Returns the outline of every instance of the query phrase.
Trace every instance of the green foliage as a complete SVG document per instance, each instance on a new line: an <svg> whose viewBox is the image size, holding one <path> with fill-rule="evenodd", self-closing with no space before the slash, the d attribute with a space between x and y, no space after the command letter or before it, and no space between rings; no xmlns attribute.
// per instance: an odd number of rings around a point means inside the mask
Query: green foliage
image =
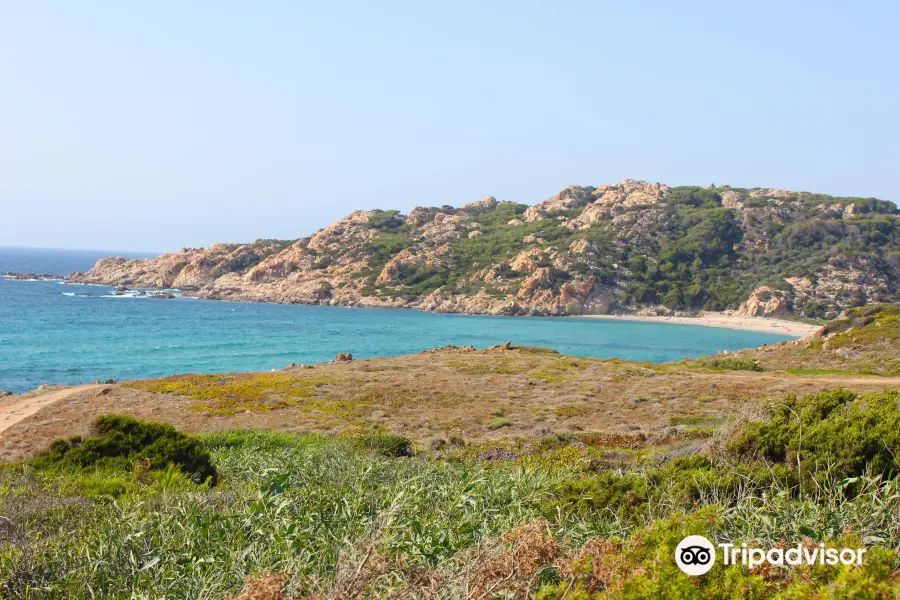
<svg viewBox="0 0 900 600"><path fill-rule="evenodd" d="M385 231L395 231L401 228L405 224L399 210L376 210L368 219L366 226L370 228Z"/></svg>
<svg viewBox="0 0 900 600"><path fill-rule="evenodd" d="M712 198L718 195L707 190L691 190L680 194L681 202L676 202L667 214L668 228L658 242L650 246L629 249L626 261L632 275L622 299L625 303L660 304L677 309L698 309L719 310L739 301L745 292L743 286L733 276L733 265L737 258L734 247L741 239L741 231L734 219L733 211L721 208Z"/></svg>
<svg viewBox="0 0 900 600"><path fill-rule="evenodd" d="M84 438L78 436L54 441L47 450L38 456L33 462L36 467L63 470L79 470L91 467L106 467L131 466L138 462L146 462L149 469L160 470L175 465L199 482L210 480L214 485L219 477L207 451L198 440L179 432L169 425L138 420L132 417L123 415L107 415L98 417L93 427L91 436Z"/></svg>
<svg viewBox="0 0 900 600"><path fill-rule="evenodd" d="M369 261L370 268L377 271L382 267L396 254L413 244L413 240L408 234L402 233L380 233L365 246L364 252L369 255Z"/></svg>
<svg viewBox="0 0 900 600"><path fill-rule="evenodd" d="M382 434L376 434L372 435L365 435L352 438L353 444L357 447L380 456L391 458L405 457L414 455L415 449L412 441L407 438L402 436Z"/></svg>
<svg viewBox="0 0 900 600"><path fill-rule="evenodd" d="M408 265L404 264L399 267L400 272L398 279L403 288L402 289L403 293L416 296L425 295L443 286L447 283L447 271L426 265Z"/></svg>
<svg viewBox="0 0 900 600"><path fill-rule="evenodd" d="M753 421L745 425L729 444L729 450L740 458L757 457L785 465L794 470L806 486L810 488L840 479L858 477L867 472L889 479L898 473L897 455L900 451L900 391L888 391L858 395L851 391L837 390L802 397L790 396L767 405L767 421Z"/></svg>
<svg viewBox="0 0 900 600"><path fill-rule="evenodd" d="M498 417L491 419L488 423L488 428L492 430L500 429L505 427L509 427L513 424L510 419L502 417Z"/></svg>
<svg viewBox="0 0 900 600"><path fill-rule="evenodd" d="M279 372L272 373L194 374L177 375L153 380L141 380L125 383L125 387L187 397L197 402L190 409L217 414L233 414L250 410L255 412L276 410L290 406L297 407L303 403L307 406L316 405L319 409L330 410L339 406L331 402L331 409L313 398L317 386L328 383L329 379L322 377L298 377Z"/></svg>
<svg viewBox="0 0 900 600"><path fill-rule="evenodd" d="M895 598L900 591L900 585L894 572L897 564L897 553L884 548L874 548L867 552L862 565L805 565L782 570L761 568L750 570L741 565L725 565L720 556L707 576L692 577L681 572L673 559L678 543L689 535L701 535L713 541L720 539L727 524L721 508L710 507L687 515L672 515L635 530L627 540L611 540L571 559L567 570L574 574L570 579L544 586L536 596L539 600L593 600L667 598L690 599L765 598L798 599L866 598L879 599ZM828 548L859 547L859 539L842 535L829 540Z"/></svg>
<svg viewBox="0 0 900 600"><path fill-rule="evenodd" d="M735 370L759 372L765 371L756 360L745 358L728 357L726 358L717 358L700 361L700 364L708 368L722 370Z"/></svg>
<svg viewBox="0 0 900 600"><path fill-rule="evenodd" d="M555 219L545 219L515 226L508 225L509 221L518 217L525 211L527 205L502 202L491 210L480 213L474 219L480 226L481 235L473 238L463 237L454 243L453 255L454 261L448 272L447 283L453 285L487 266L495 265L514 256L526 248L522 241L525 236L533 235L542 240L542 246L557 243L562 244L573 237L572 231L562 226ZM514 278L521 275L509 270L501 271L500 276Z"/></svg>
<svg viewBox="0 0 900 600"><path fill-rule="evenodd" d="M850 497L841 486L822 487L815 495L794 495L795 477L783 467L732 466L704 456L671 460L656 468L577 475L568 465L571 436L548 436L527 442L549 458L536 466L514 461L462 463L426 459L398 460L359 449L359 438L333 438L251 430L210 433L200 438L222 474L221 487L188 486L173 468L154 472L144 485L129 465L107 466L102 472L35 470L29 464L0 468L0 513L11 520L0 543L0 596L14 598L163 597L217 599L236 594L247 575L269 572L284 573L287 597L333 597L342 589L350 597L415 597L422 581L449 597L467 597L474 573L486 578L482 590L495 586L495 597L586 598L725 598L742 597L829 598L846 597L889 598L897 595L899 481L864 475L854 483L857 493ZM717 566L707 577L689 578L672 561L675 546L688 534L704 535L717 542L751 542L762 547L799 543L870 548L862 567L822 566L775 570ZM553 536L551 544L520 538L508 552L497 542L528 523ZM507 583L530 590L529 594L502 594ZM337 573L358 573L357 586L347 590L348 578Z"/></svg>
<svg viewBox="0 0 900 600"><path fill-rule="evenodd" d="M550 476L544 472L471 467L437 461L396 460L354 450L352 440L257 431L230 431L203 436L222 475L223 486L147 496L123 496L116 502L57 498L58 475L54 470L45 481L22 469L0 471L0 515L11 517L16 532L21 522L24 540L11 545L0 539L0 598L121 598L150 597L220 599L239 591L246 575L271 571L289 573L288 592L291 597L320 596L333 583L338 559L349 561L356 548L369 549L371 563L400 555L414 571L450 563L459 552L506 531L531 517ZM351 593L348 597L371 597L366 593Z"/></svg>
<svg viewBox="0 0 900 600"><path fill-rule="evenodd" d="M884 305L871 305L853 309L848 318L835 320L824 325L825 338L812 341L810 345L811 350L820 350L825 341L833 348L865 346L870 349L883 349L889 351L900 344L900 306ZM888 376L900 374L900 357L887 358L876 362L868 361L863 357L861 361L857 361L856 366L859 371L871 374Z"/></svg>
<svg viewBox="0 0 900 600"><path fill-rule="evenodd" d="M618 519L640 522L649 509L665 504L666 510L688 510L706 497L714 497L718 502L735 498L739 493L768 488L775 484L789 488L794 479L784 468L761 465L752 467L745 465L723 468L706 456L694 456L674 460L665 466L622 474L604 472L590 478L579 478L560 482L554 485L554 500L547 506L551 511L564 507L572 507L581 513L606 512Z"/></svg>
<svg viewBox="0 0 900 600"><path fill-rule="evenodd" d="M714 189L707 189L695 186L672 187L666 202L673 204L682 204L696 207L711 208L716 208L722 206L721 195Z"/></svg>

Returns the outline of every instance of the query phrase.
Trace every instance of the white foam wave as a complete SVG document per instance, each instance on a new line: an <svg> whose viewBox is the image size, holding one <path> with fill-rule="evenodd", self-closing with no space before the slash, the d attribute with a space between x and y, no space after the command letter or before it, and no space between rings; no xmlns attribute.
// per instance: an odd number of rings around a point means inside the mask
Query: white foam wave
<svg viewBox="0 0 900 600"><path fill-rule="evenodd" d="M177 298L182 296L182 292L179 290L163 290L163 291L156 289L131 289L121 292L112 292L98 297L107 298L125 298L148 299L161 299L154 294L170 294Z"/></svg>

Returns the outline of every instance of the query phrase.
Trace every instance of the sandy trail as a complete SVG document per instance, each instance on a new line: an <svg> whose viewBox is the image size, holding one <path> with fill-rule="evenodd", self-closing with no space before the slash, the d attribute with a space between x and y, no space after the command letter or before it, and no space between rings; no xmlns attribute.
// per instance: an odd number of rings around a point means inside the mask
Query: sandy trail
<svg viewBox="0 0 900 600"><path fill-rule="evenodd" d="M66 387L62 389L55 389L46 392L30 393L19 396L12 396L0 401L0 433L19 422L36 413L45 407L64 399L72 395L82 391L95 389L99 390L104 385L90 384L88 385Z"/></svg>

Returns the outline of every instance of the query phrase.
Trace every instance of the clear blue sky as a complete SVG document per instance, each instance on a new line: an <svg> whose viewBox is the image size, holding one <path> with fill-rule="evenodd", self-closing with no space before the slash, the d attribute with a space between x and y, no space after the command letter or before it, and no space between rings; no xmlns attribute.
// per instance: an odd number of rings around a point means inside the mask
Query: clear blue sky
<svg viewBox="0 0 900 600"><path fill-rule="evenodd" d="M598 185L630 177L677 185L718 183L900 199L900 2L875 2L389 2L86 2L5 2L0 9L0 245L164 251L222 241L301 237L357 208L411 208L416 205L461 204L489 195L532 204L571 184Z"/></svg>

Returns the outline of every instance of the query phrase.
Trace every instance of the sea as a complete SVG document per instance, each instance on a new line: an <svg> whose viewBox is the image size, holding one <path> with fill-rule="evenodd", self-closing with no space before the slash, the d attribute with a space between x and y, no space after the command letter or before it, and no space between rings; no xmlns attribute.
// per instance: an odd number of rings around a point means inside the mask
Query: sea
<svg viewBox="0 0 900 600"><path fill-rule="evenodd" d="M664 323L552 317L513 317L440 314L404 309L378 309L213 301L190 298L155 299L138 291L116 296L112 287L69 284L60 281L23 281L0 277L0 389L20 393L44 384L81 384L96 380L150 378L182 373L212 373L279 369L290 363L306 364L330 361L338 352L350 352L356 358L399 356L446 345L485 347L505 343L550 347L569 355L661 362L706 355L725 350L735 350L793 338L767 333ZM99 258L110 256L142 257L153 255L110 251L82 251L0 247L0 271L59 274L88 270Z"/></svg>

